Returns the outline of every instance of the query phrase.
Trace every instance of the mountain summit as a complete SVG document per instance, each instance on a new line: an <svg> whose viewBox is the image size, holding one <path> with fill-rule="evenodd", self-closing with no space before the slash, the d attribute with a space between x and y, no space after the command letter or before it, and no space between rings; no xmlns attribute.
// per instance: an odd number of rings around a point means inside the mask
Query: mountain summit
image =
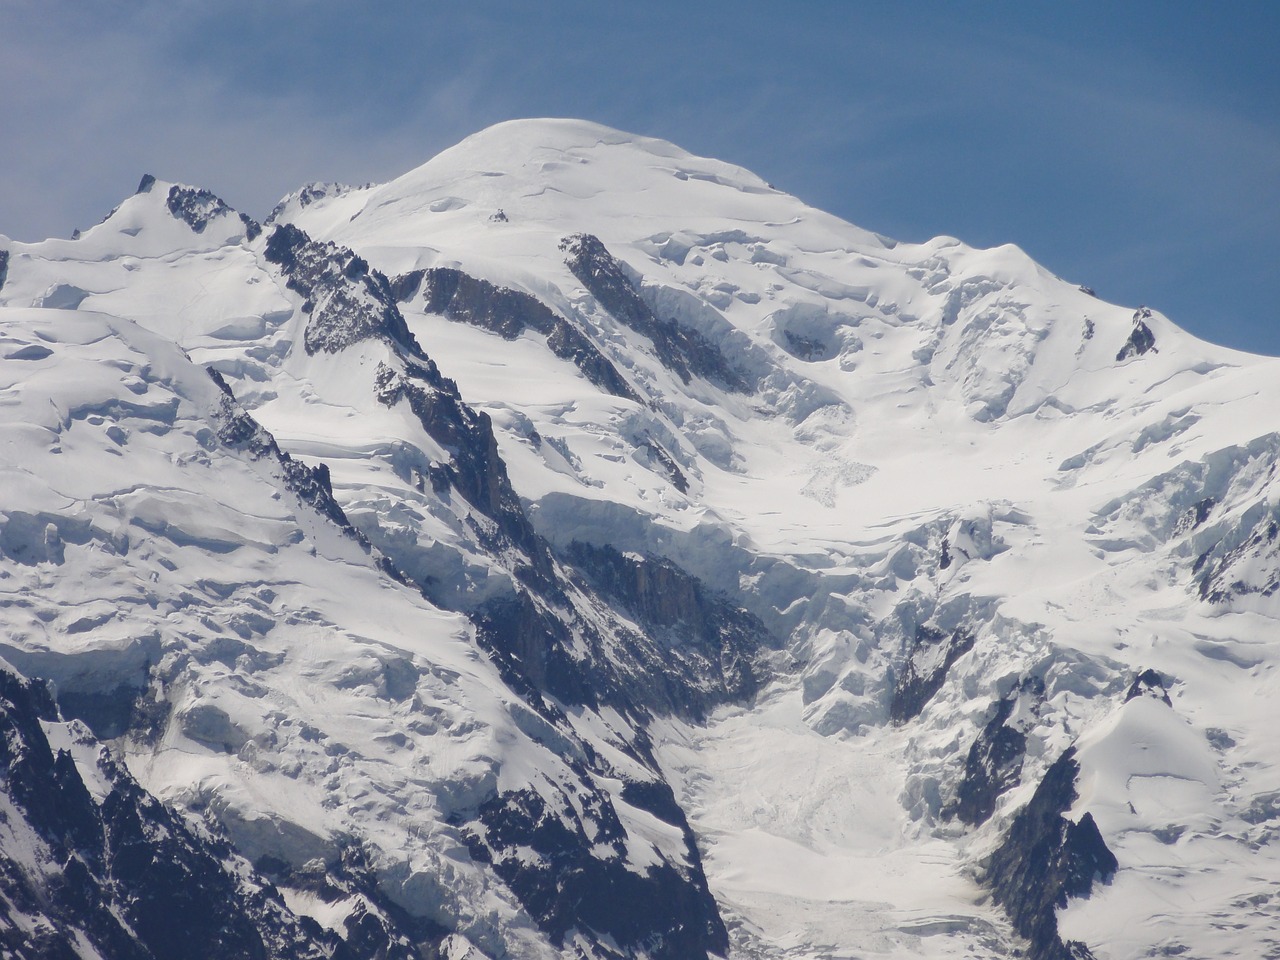
<svg viewBox="0 0 1280 960"><path fill-rule="evenodd" d="M77 239L0 243L0 623L0 827L0 943L17 957L599 958L1016 957L1266 956L1276 951L1280 759L1270 737L1280 601L1280 362L1198 342L1150 307L1109 305L1007 246L981 251L951 238L899 244L812 208L738 167L580 120L522 120L490 127L386 185L308 184L259 222L202 189L145 177L136 193ZM186 897L202 906L188 934L164 920Z"/></svg>

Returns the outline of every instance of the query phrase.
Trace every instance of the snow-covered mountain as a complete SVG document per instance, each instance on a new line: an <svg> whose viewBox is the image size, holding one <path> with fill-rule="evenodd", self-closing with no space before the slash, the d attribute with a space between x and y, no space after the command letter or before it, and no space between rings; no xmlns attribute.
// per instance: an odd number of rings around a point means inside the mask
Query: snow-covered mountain
<svg viewBox="0 0 1280 960"><path fill-rule="evenodd" d="M1280 646L1280 361L1211 347L1149 309L1108 305L1008 246L980 251L951 238L898 244L806 206L740 168L586 122L536 119L493 126L386 185L312 184L284 199L262 225L203 190L144 177L137 193L76 239L0 243L0 709L8 752L0 755L0 943L17 957L171 956L541 958L1098 957L1280 956L1280 752L1272 739ZM196 948L154 921L157 877L166 898L209 890Z"/></svg>

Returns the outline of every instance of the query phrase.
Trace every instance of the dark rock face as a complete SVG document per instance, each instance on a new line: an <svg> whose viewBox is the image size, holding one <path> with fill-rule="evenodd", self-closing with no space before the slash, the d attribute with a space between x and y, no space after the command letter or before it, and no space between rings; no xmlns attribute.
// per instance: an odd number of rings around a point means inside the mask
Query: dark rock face
<svg viewBox="0 0 1280 960"><path fill-rule="evenodd" d="M1218 501L1213 497L1206 497L1193 504L1179 519L1174 530L1175 534L1183 535L1202 526L1212 513Z"/></svg>
<svg viewBox="0 0 1280 960"><path fill-rule="evenodd" d="M689 680L662 663L648 638L632 633L605 637L570 607L553 608L523 589L514 598L489 602L473 613L479 643L492 655L508 685L522 697L544 724L535 739L557 752L574 777L550 794L526 788L495 794L465 822L460 822L473 858L489 864L557 945L564 947L573 936L584 936L608 957L700 958L727 951L727 933L707 885L693 833L669 786L662 780L625 783L621 800L678 828L685 838L682 863L665 859L640 873L626 865L626 837L614 801L598 780L618 776L576 732L558 703L597 709L608 704L639 725L656 712L690 713L702 708L701 692L689 689ZM661 774L642 729L620 747L660 778ZM587 648L581 660L567 652L577 646Z"/></svg>
<svg viewBox="0 0 1280 960"><path fill-rule="evenodd" d="M640 398L613 365L581 331L531 295L504 287L499 287L454 269L436 268L412 272L395 280L391 287L399 302L405 302L421 291L425 310L496 333L508 340L514 339L528 328L546 336L548 346L556 356L574 363L591 383L608 393L640 402Z"/></svg>
<svg viewBox="0 0 1280 960"><path fill-rule="evenodd" d="M229 205L208 190L185 187L174 185L167 195L166 205L172 215L187 224L197 234L202 233L211 221L221 216L236 213ZM251 242L261 234L261 225L244 214L237 214L245 229L245 239ZM149 192L156 179L147 174L139 186L139 192Z"/></svg>
<svg viewBox="0 0 1280 960"><path fill-rule="evenodd" d="M348 250L310 241L303 232L288 224L277 227L268 240L266 259L281 266L291 288L302 295L312 317L306 333L307 349L337 351L371 337L388 343L404 364L380 364L375 377L376 398L386 406L407 402L428 434L451 454L449 461L431 466L432 487L443 495L453 489L494 524L476 524L475 539L488 551L517 557L513 571L519 584L515 596L490 602L472 613L480 641L497 660L509 682L577 704L617 700L616 660L632 678L645 676L642 686L667 684L672 690L644 701L643 706L682 712L692 697L679 688L690 679L700 689L714 671L700 669L685 676L667 677L660 657L636 652L652 645L647 638L630 635L627 650L608 650L609 644L569 603L546 543L534 531L512 487L488 417L464 404L453 382L442 376L407 328L396 302L422 294L427 310L448 314L510 337L528 328L549 333L549 342L564 332L578 333L535 298L480 281L454 270L421 271L401 277L393 285ZM722 669L739 675L728 684L736 696L748 695L754 684L736 652L728 652ZM687 489L687 480L668 452L653 442L644 448L679 489ZM595 652L589 664L567 654L576 631ZM710 662L721 661L719 648ZM701 692L691 700L702 703Z"/></svg>
<svg viewBox="0 0 1280 960"><path fill-rule="evenodd" d="M268 261L281 267L289 288L303 296L303 311L311 317L304 334L304 347L309 355L319 352L335 353L370 338L381 338L405 354L425 360L425 356L405 324L385 277L352 251L334 244L314 242L301 230L290 224L281 224L268 238L264 255Z"/></svg>
<svg viewBox="0 0 1280 960"><path fill-rule="evenodd" d="M574 363L589 381L607 393L641 403L641 399L613 365L581 331L562 318L558 318L547 339L548 346L556 356Z"/></svg>
<svg viewBox="0 0 1280 960"><path fill-rule="evenodd" d="M995 714L976 738L967 755L964 775L953 803L943 810L943 816L953 816L970 825L978 825L987 821L993 814L998 797L1019 782L1026 748L1026 732L1009 722L1021 698L1044 699L1044 684L1039 678L1030 677L998 702Z"/></svg>
<svg viewBox="0 0 1280 960"><path fill-rule="evenodd" d="M560 248L567 253L566 264L574 275L615 319L651 340L659 360L688 384L695 374L737 392L747 392L749 388L740 372L735 370L719 348L699 333L672 320L658 318L638 294L617 261L596 236L580 234L564 238Z"/></svg>
<svg viewBox="0 0 1280 960"><path fill-rule="evenodd" d="M662 626L645 622L642 633L619 622L608 606L592 593L572 591L555 604L525 588L510 597L488 601L470 613L478 640L502 672L505 682L541 710L545 694L560 703L596 709L608 705L642 723L649 716L674 715L701 721L715 705L749 699L759 687L763 672L756 653L775 642L750 615L725 602L722 615L706 611L689 622L702 622L705 636L695 636L687 622ZM714 611L717 603L713 598L707 605ZM603 580L602 593L611 587Z"/></svg>
<svg viewBox="0 0 1280 960"><path fill-rule="evenodd" d="M45 686L0 671L0 791L8 795L8 831L30 834L41 868L15 860L18 851L0 850L0 931L0 953L20 960L81 957L86 942L102 956L127 960L203 960L232 956L263 960L278 958L354 958L342 942L289 912L276 892L242 862L237 866L229 846L215 838L195 833L182 819L144 791L120 764L99 747L97 768L109 791L100 802L90 794L69 752L53 753L40 722L58 722L57 712ZM31 936L15 920L41 919Z"/></svg>
<svg viewBox="0 0 1280 960"><path fill-rule="evenodd" d="M780 645L758 618L707 588L702 582L666 559L622 554L609 545L598 546L576 541L569 546L566 556L588 583L604 597L620 606L661 646L639 651L652 657L648 672L675 687L668 695L684 707L679 711L697 716L719 703L747 700L757 692L764 676L757 659L760 651Z"/></svg>
<svg viewBox="0 0 1280 960"><path fill-rule="evenodd" d="M662 780L635 786L628 801L681 829L686 839L683 863L660 863L641 875L626 865L625 832L609 794L596 781L603 773L572 757L591 756L556 703L594 707L611 702L638 719L651 710L678 710L688 703L704 709L701 691L685 692L703 680L671 670L647 636L619 635L625 646L615 647L576 610L587 599L570 600L545 542L535 534L511 486L488 417L469 408L413 342L391 337L405 361L401 372L384 363L376 376L377 397L388 405L406 401L431 436L453 454L447 463L437 465L445 491L456 490L496 524L475 527L476 539L491 551L509 553L515 545L528 560L516 562L517 588L512 596L488 602L470 613L478 641L494 659L508 684L538 713L555 748L574 770L573 794L548 801L530 789L492 796L467 826L472 855L489 864L551 938L561 946L578 934L596 943L603 955L696 958L727 950L727 934L708 889L691 830L670 789ZM334 902L358 889L380 908L346 922L345 941L355 956L409 960L409 946L440 939L442 932L380 900L375 880L355 864L330 865L313 878L288 872L283 864L260 864L280 882L310 890ZM293 461L233 399L222 378L210 373L225 391L217 437L226 445L279 463L290 489L343 529L351 529L322 472ZM724 670L733 671L745 614L721 624ZM746 671L730 685L733 697L754 691L754 676ZM695 618L701 593L684 597L686 619ZM385 324L360 327L366 336L387 337ZM645 674L662 695L647 695L645 685L629 681ZM569 653L581 644L590 652L584 660ZM641 763L657 768L636 746Z"/></svg>
<svg viewBox="0 0 1280 960"><path fill-rule="evenodd" d="M140 194L149 193L156 182L156 178L150 174L144 174L141 179L135 194Z"/></svg>
<svg viewBox="0 0 1280 960"><path fill-rule="evenodd" d="M616 956L630 956L639 947L648 957L678 960L728 953L728 936L705 882L694 846L685 853L693 858L691 871L666 862L648 866L643 874L627 867L626 833L609 797L584 779L583 788L574 792L583 812L579 817L566 797L551 805L533 789L500 793L480 809L477 823L466 833L472 857L490 864L559 948L573 932L610 940L627 951ZM689 835L684 816L675 808L676 822ZM606 857L600 848L609 848L612 854ZM666 784L655 784L661 793Z"/></svg>
<svg viewBox="0 0 1280 960"><path fill-rule="evenodd" d="M477 811L468 827L473 856L489 863L548 935L561 945L579 934L593 941L605 955L616 948L619 956L702 957L727 950L727 934L707 886L691 831L668 786L661 780L637 786L630 802L678 827L686 838L683 863L662 863L641 876L625 864L625 832L609 794L596 781L603 773L572 757L590 757L591 749L579 740L557 703L596 707L605 702L616 704L634 718L689 702L701 705L698 695L680 692L691 680L667 668L646 637L628 634L626 648L615 648L576 610L582 596L571 602L546 544L534 533L511 486L487 416L468 407L415 343L392 340L406 354L401 372L384 363L375 379L378 398L385 404L407 402L430 435L453 454L448 462L437 465L444 491L456 491L497 524L475 528L476 539L492 551L508 553L515 545L528 560L516 562L517 588L511 597L491 601L470 613L478 641L494 659L507 682L541 718L554 748L574 770L573 799L558 796L552 804L530 789L495 795ZM357 957L409 958L408 946L439 939L442 932L380 900L375 878L344 861L311 878L288 872L282 863L259 865L281 882L311 890L333 902L359 891L380 909L346 922L345 941ZM277 460L288 478L290 462L307 472L291 486L302 500L313 491L316 508L334 522L349 528L322 472L297 463L237 404L216 375L225 392L219 440L252 456ZM628 680L650 670L653 683L670 687L662 697L646 698ZM581 643L590 653L584 660L570 654ZM639 761L656 769L656 764L637 747ZM367 336L386 336L372 325Z"/></svg>
<svg viewBox="0 0 1280 960"><path fill-rule="evenodd" d="M547 726L539 740L554 748L576 779L553 790L515 789L492 796L462 825L473 857L489 864L557 945L569 950L574 937L587 937L605 957L701 958L727 952L727 934L707 885L692 831L669 786L663 780L642 728L648 717L669 713L700 718L715 704L751 697L761 680L754 656L762 646L776 644L760 622L667 561L627 557L610 548L573 544L566 556L583 578L559 592L558 602L523 588L513 598L489 602L472 614L479 641L495 660L508 684L519 693ZM559 704L614 708L637 724L638 732L622 748L655 774L652 781L625 783L619 802L600 786L600 778L618 776L576 733ZM621 801L680 829L686 843L679 861L665 859L641 872L627 866L627 836L615 805ZM609 606L602 597L624 608L643 633L612 620Z"/></svg>
<svg viewBox="0 0 1280 960"><path fill-rule="evenodd" d="M403 362L401 368L380 364L375 377L376 398L386 406L407 402L429 435L452 454L448 462L432 465L431 484L442 495L453 489L495 525L476 524L474 536L487 551L512 555L511 546L518 551L514 572L520 584L514 596L490 602L472 614L480 640L503 668L509 682L581 705L609 699L622 685L609 679L615 674L605 639L579 616L568 601L546 544L534 531L512 486L488 417L464 404L453 382L442 376L407 328L395 300L423 294L428 310L450 313L505 336L516 336L527 326L556 338L558 330L574 330L533 297L493 286L456 271L442 270L406 275L392 284L353 254L331 244L314 244L299 230L287 224L277 227L267 242L267 260L280 265L291 288L302 295L313 316L305 334L308 348L337 351L371 337L386 341ZM652 672L652 684L664 673L659 659L614 651L633 673ZM677 488L687 488L687 481L669 454L654 443L647 452L666 470ZM590 666L564 652L574 644L567 620L597 653ZM690 700L684 693L657 698L664 710ZM733 689L745 693L747 685L739 678ZM647 638L633 636L628 638L643 648Z"/></svg>
<svg viewBox="0 0 1280 960"><path fill-rule="evenodd" d="M896 724L902 724L918 715L941 687L952 665L974 646L975 636L961 627L950 635L931 627L923 625L917 627L904 665L893 690L890 706L890 720Z"/></svg>
<svg viewBox="0 0 1280 960"><path fill-rule="evenodd" d="M1116 358L1117 362L1123 361L1132 357L1141 356L1152 351L1156 351L1154 334L1144 321L1152 316L1150 309L1141 306L1135 313L1133 318L1134 326L1129 338L1117 354Z"/></svg>
<svg viewBox="0 0 1280 960"><path fill-rule="evenodd" d="M7 279L10 254L8 250L0 250L0 290L2 290Z"/></svg>
<svg viewBox="0 0 1280 960"><path fill-rule="evenodd" d="M1147 697L1159 700L1167 705L1172 706L1163 677L1155 670L1149 668L1142 671L1137 675L1126 693L1125 702L1141 697Z"/></svg>
<svg viewBox="0 0 1280 960"><path fill-rule="evenodd" d="M57 699L59 711L66 717L82 720L99 739L111 739L122 735L134 727L141 719L137 716L140 698L144 695L146 689L122 684L109 692L68 690L59 689Z"/></svg>
<svg viewBox="0 0 1280 960"><path fill-rule="evenodd" d="M488 601L471 614L478 642L493 658L508 685L531 701L539 702L545 693L564 703L592 707L611 700L611 691L616 688L608 672L593 678L588 664L568 654L573 642L573 633L562 618L555 615L526 590L518 590L513 597Z"/></svg>
<svg viewBox="0 0 1280 960"><path fill-rule="evenodd" d="M828 344L817 339L805 336L788 331L783 331L785 343L784 345L787 352L799 359L812 362L831 359L833 352Z"/></svg>
<svg viewBox="0 0 1280 960"><path fill-rule="evenodd" d="M1108 849L1091 815L1087 813L1075 824L1063 816L1076 799L1075 781L1080 768L1070 747L1047 771L1031 800L1014 818L1001 844L986 864L986 883L992 890L995 902L1003 906L1018 932L1030 942L1030 960L1081 960L1092 956L1085 945L1075 941L1064 943L1058 933L1056 910L1067 905L1068 898L1088 896L1095 881L1109 882L1119 865Z"/></svg>

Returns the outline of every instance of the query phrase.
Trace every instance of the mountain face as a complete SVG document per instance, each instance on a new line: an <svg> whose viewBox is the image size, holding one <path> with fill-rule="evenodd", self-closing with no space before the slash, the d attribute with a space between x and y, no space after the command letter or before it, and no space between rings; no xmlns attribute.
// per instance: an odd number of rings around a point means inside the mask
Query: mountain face
<svg viewBox="0 0 1280 960"><path fill-rule="evenodd" d="M306 185L259 223L207 191L145 177L136 193L76 240L0 241L0 921L0 945L17 957L652 958L1269 956L1280 952L1280 755L1272 741L1280 608L1280 363L1200 343L1151 309L1112 307L1007 247L979 251L950 238L898 244L808 207L739 168L582 121L537 120L499 124L383 186Z"/></svg>

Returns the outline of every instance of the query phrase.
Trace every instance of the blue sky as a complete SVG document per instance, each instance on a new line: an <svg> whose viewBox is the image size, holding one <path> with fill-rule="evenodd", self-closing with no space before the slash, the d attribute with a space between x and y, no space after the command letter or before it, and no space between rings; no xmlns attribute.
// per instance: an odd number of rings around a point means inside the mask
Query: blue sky
<svg viewBox="0 0 1280 960"><path fill-rule="evenodd" d="M1048 3L668 2L660 0L618 8L597 2L341 3L330 0L0 0L0 233L31 240L92 224L133 188L142 172L206 186L246 212L262 217L280 195L312 179L358 182L389 179L491 122L522 116L577 116L674 141L691 151L740 163L776 185L867 228L907 241L947 233L979 246L1016 242L1051 270L1118 303L1152 305L1201 337L1245 349L1280 354L1274 239L1280 216L1280 4L1270 2Z"/></svg>

